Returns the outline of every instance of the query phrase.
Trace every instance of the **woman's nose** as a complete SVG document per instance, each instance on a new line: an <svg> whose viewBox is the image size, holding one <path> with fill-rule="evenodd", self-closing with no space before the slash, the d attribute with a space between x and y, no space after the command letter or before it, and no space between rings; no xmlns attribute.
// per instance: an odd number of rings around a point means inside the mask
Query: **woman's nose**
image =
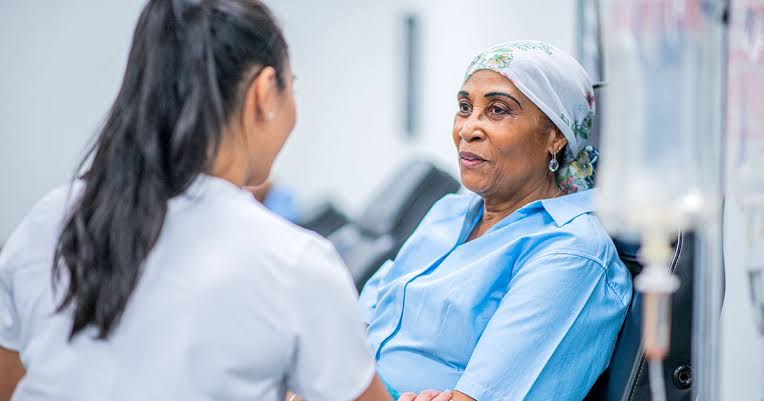
<svg viewBox="0 0 764 401"><path fill-rule="evenodd" d="M485 135L484 131L471 119L464 124L459 132L459 136L466 142L471 142L484 139Z"/></svg>

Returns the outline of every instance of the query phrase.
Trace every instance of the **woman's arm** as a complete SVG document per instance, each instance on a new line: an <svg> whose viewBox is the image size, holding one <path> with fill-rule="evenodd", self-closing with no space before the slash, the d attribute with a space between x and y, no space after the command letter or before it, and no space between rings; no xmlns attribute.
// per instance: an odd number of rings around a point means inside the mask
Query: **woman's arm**
<svg viewBox="0 0 764 401"><path fill-rule="evenodd" d="M25 370L17 352L0 347L0 372L4 372L0 376L0 401L9 401L18 383L25 374Z"/></svg>
<svg viewBox="0 0 764 401"><path fill-rule="evenodd" d="M607 267L600 261L582 255L574 251L561 251L534 259L519 268L501 302L485 328L455 389L478 400L502 398L511 399L553 399L562 401L583 399L597 378L607 365L612 349L626 311L626 303L609 282L610 272L617 280L621 266L614 263Z"/></svg>

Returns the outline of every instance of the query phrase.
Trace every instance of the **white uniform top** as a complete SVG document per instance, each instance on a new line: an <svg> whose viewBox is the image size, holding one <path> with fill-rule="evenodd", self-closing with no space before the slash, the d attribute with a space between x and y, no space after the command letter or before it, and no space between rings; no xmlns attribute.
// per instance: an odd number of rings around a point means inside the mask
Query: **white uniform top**
<svg viewBox="0 0 764 401"><path fill-rule="evenodd" d="M89 329L67 342L72 322L72 310L54 313L66 285L58 287L55 297L51 283L51 269L54 247L69 197L67 188L55 190L40 201L8 240L0 254L0 347L18 351L27 370L13 397L12 401L203 400L282 401L288 387L311 401L345 401L355 399L368 387L374 374L374 364L368 350L357 295L349 275L330 244L318 236L279 219L255 201L250 194L221 179L201 175L185 194L171 200L159 240L147 259L143 273L122 318L108 340L95 340L95 329ZM76 184L73 193L81 191L81 184Z"/></svg>

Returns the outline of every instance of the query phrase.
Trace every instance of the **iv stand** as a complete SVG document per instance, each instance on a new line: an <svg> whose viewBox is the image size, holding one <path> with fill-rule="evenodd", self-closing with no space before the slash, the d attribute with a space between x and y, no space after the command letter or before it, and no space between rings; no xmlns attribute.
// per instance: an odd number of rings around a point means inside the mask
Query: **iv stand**
<svg viewBox="0 0 764 401"><path fill-rule="evenodd" d="M698 229L696 253L695 284L693 307L693 359L697 374L695 381L693 399L700 401L720 401L719 336L719 322L722 304L723 285L722 220L723 192L724 194L725 151L723 130L726 114L723 110L726 103L727 17L729 5L727 0L700 0L707 4L707 16L712 22L706 32L706 51L710 53L704 60L719 60L699 66L707 77L714 77L708 95L710 110L719 110L719 113L709 113L708 129L716 133L713 137L716 142L707 144L707 149L714 150L718 174L714 177L715 187L710 193L716 194L716 199L707 199L710 205L708 218L709 224L701 225Z"/></svg>

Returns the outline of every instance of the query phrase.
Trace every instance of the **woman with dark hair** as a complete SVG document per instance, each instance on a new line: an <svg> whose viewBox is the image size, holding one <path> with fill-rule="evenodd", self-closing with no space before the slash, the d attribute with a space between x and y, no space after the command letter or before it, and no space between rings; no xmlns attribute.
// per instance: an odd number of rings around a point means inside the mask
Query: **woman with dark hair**
<svg viewBox="0 0 764 401"><path fill-rule="evenodd" d="M390 399L375 375L352 282L329 243L272 215L241 187L262 184L296 121L287 45L268 9L256 0L150 0L139 18L121 89L86 160L90 162L84 174L71 185L46 194L12 235L0 254L0 400L89 400L284 400L287 388L313 401Z"/></svg>

